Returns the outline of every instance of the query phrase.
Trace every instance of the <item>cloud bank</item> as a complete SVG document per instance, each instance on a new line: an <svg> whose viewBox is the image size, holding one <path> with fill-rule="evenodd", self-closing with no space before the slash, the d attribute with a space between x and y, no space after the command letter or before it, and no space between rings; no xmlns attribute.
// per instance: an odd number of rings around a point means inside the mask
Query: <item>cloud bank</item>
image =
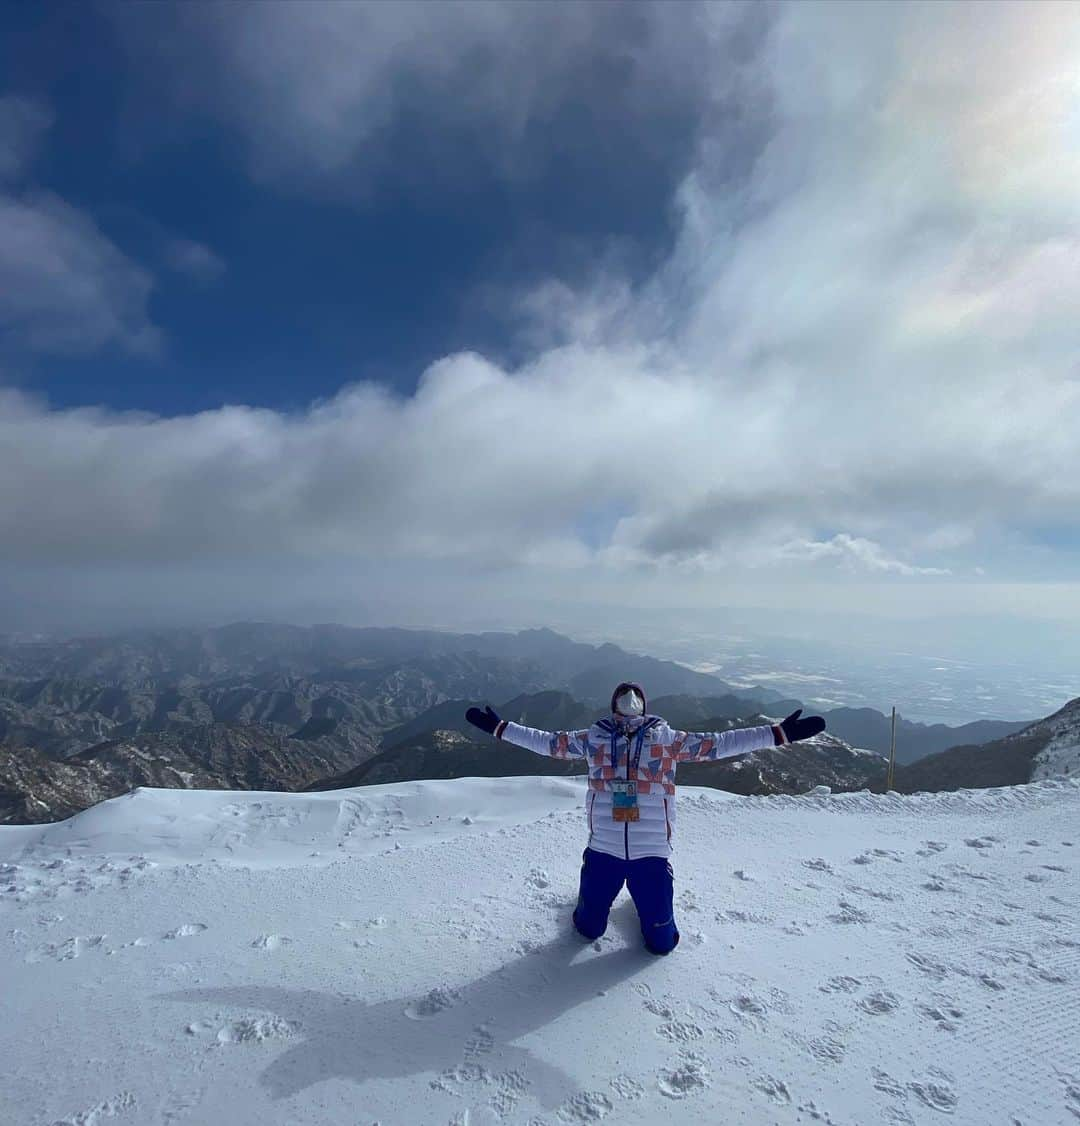
<svg viewBox="0 0 1080 1126"><path fill-rule="evenodd" d="M699 592L701 579L774 576L788 584L853 574L894 583L971 578L1038 579L1074 575L1080 528L1080 286L1076 183L1080 181L1080 94L1076 82L1080 17L1069 6L784 5L751 31L725 7L694 8L692 43L680 7L534 6L333 6L303 4L184 10L180 50L209 45L222 62L219 111L244 138L255 175L294 183L379 161L379 133L404 105L426 105L435 120L466 121L499 152L581 88L581 60L608 60L616 77L596 77L585 102L603 104L606 92L694 108L696 156L672 201L680 231L672 254L643 286L606 274L582 292L553 280L524 302L535 351L513 370L467 352L434 363L408 398L362 383L294 415L240 406L175 419L60 410L11 391L0 402L0 464L14 468L0 494L0 533L9 563L136 566L248 562L254 584L267 560L327 560L510 569L562 574L568 591L584 576L625 575ZM89 341L140 338L138 277L128 276L129 320L74 317ZM62 206L38 203L62 227Z"/></svg>

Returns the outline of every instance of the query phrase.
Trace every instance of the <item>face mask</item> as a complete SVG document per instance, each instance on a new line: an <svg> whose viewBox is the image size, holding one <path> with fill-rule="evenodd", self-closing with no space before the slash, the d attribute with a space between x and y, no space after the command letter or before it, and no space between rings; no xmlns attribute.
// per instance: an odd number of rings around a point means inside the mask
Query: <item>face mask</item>
<svg viewBox="0 0 1080 1126"><path fill-rule="evenodd" d="M615 701L615 709L617 714L628 717L641 717L644 713L644 700L638 692L630 689L620 694Z"/></svg>

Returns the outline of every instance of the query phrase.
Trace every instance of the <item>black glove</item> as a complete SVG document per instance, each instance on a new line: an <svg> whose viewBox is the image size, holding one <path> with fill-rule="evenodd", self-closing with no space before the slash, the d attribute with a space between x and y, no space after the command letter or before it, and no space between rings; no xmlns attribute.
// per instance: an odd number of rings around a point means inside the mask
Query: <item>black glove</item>
<svg viewBox="0 0 1080 1126"><path fill-rule="evenodd" d="M792 713L776 726L782 733L783 738L776 740L778 746L783 742L792 742L809 738L825 730L826 726L825 720L819 716L812 716L801 718L801 707Z"/></svg>
<svg viewBox="0 0 1080 1126"><path fill-rule="evenodd" d="M465 717L469 723L492 735L494 735L501 721L496 712L488 705L483 711L476 707L472 707L467 710Z"/></svg>

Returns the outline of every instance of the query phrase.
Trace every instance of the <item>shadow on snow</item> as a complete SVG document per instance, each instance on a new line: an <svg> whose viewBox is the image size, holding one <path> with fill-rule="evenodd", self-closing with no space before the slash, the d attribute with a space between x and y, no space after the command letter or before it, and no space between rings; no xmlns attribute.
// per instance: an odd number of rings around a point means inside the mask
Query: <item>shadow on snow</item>
<svg viewBox="0 0 1080 1126"><path fill-rule="evenodd" d="M163 995L171 1001L223 1003L233 1010L271 1014L299 1026L289 1047L262 1072L259 1081L273 1099L285 1099L326 1080L344 1079L356 1082L449 1072L466 1081L480 1077L480 1068L493 1080L497 1071L517 1071L529 1082L530 1092L544 1108L556 1107L581 1088L572 1077L512 1042L545 1028L570 1011L595 1000L599 993L659 965L656 958L641 948L636 913L629 903L612 913L611 923L633 941L630 947L599 955L574 932L566 933L450 993L436 992L371 1004L355 998L312 990L259 985L188 990Z"/></svg>

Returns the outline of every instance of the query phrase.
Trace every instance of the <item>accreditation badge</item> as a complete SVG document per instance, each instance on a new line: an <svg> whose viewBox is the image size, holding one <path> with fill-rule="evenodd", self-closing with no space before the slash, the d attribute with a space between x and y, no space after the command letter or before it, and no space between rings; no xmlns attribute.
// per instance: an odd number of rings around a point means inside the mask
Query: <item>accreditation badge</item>
<svg viewBox="0 0 1080 1126"><path fill-rule="evenodd" d="M640 818L637 794L637 783L633 781L613 781L611 785L613 800L612 814L614 822L637 822Z"/></svg>

